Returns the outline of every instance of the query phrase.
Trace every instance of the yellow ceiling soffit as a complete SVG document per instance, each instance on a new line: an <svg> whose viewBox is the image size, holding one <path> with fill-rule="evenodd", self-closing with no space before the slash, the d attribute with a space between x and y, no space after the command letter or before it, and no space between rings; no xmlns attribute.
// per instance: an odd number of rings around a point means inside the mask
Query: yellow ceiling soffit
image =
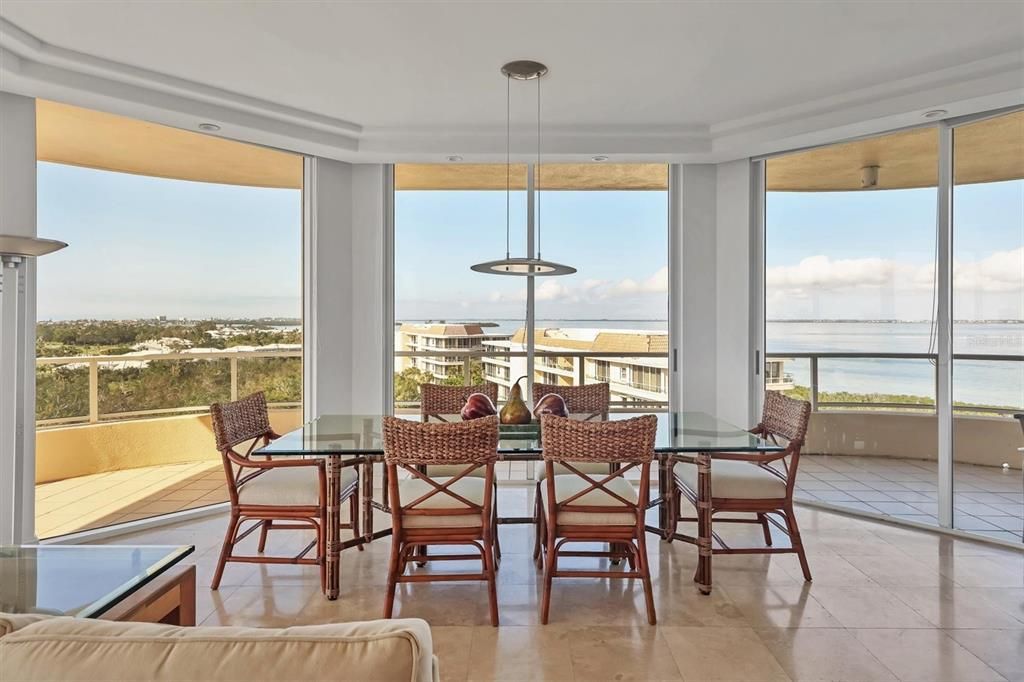
<svg viewBox="0 0 1024 682"><path fill-rule="evenodd" d="M156 177L224 184L274 188L302 189L302 156L268 148L44 100L37 100L37 160Z"/></svg>
<svg viewBox="0 0 1024 682"><path fill-rule="evenodd" d="M667 190L668 172L666 164L635 164L590 163L586 164L543 164L537 181L541 190ZM396 164L395 169L395 190L505 190L508 179L505 164ZM513 164L510 182L513 190L524 190L526 186L526 165Z"/></svg>
<svg viewBox="0 0 1024 682"><path fill-rule="evenodd" d="M875 190L936 187L938 178L938 133L935 127L926 127L862 140L828 146L768 159L766 166L766 186L769 191L846 191L861 190L862 167L878 166L878 181ZM954 128L954 171L957 184L969 184L1024 179L1024 112L1018 112Z"/></svg>

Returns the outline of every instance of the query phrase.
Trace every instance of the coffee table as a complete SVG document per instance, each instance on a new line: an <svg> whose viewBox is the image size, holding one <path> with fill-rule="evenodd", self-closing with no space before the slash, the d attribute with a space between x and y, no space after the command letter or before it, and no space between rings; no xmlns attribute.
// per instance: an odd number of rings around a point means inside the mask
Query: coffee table
<svg viewBox="0 0 1024 682"><path fill-rule="evenodd" d="M193 546L48 545L0 546L0 613L31 613L145 622L160 622L181 625L195 625L195 566L180 563L195 550Z"/></svg>

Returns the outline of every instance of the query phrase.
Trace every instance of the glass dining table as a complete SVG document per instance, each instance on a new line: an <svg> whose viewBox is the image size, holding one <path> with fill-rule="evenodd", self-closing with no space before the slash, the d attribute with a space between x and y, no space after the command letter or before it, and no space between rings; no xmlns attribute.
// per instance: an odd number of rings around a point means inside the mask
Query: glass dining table
<svg viewBox="0 0 1024 682"><path fill-rule="evenodd" d="M382 415L356 415L324 414L254 451L253 455L277 457L318 457L324 459L327 476L326 583L324 592L329 600L337 599L340 587L340 554L342 550L390 535L391 529L374 530L373 510L389 511L386 484L382 488L382 500L374 497L374 465L383 461ZM658 523L646 528L665 540L669 534L668 504L671 469L678 461L694 464L698 467L698 487L710 491L710 469L715 453L735 452L772 454L782 451L783 447L760 438L741 428L703 412L659 412L655 448L657 461L658 493L648 505L658 510ZM537 426L502 427L498 447L498 461L537 461L543 458L543 443ZM341 540L341 470L346 467L358 467L360 471L362 529L351 540ZM698 509L698 567L694 579L703 594L711 590L711 520ZM532 523L532 517L499 517L499 523ZM610 415L613 420L637 415L625 413ZM449 421L459 420L459 415L441 416Z"/></svg>

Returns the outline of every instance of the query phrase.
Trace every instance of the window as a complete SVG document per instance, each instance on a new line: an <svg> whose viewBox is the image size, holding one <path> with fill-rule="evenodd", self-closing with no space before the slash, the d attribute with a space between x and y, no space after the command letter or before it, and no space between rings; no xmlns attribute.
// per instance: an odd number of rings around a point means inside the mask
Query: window
<svg viewBox="0 0 1024 682"><path fill-rule="evenodd" d="M479 274L468 269L471 264L495 259L505 254L506 167L464 164L438 166L409 164L395 167L395 411L418 414L419 387L423 382L474 383L485 380L498 384L501 401L515 382L528 374L527 351L535 353L533 381L571 385L597 377L588 372L588 352L622 352L621 363L640 356L667 368L667 169L666 165L552 164L536 168L540 250L544 258L576 266L576 275L535 279L535 338L526 339L528 301L526 279ZM514 166L511 176L509 252L514 256L527 253L527 166ZM622 400L635 393L657 409L667 406L667 392L660 385L653 396L630 385L626 368L613 399ZM412 340L425 333L443 340L444 355ZM606 360L599 380L609 380Z"/></svg>
<svg viewBox="0 0 1024 682"><path fill-rule="evenodd" d="M765 286L766 344L765 387L812 401L813 411L796 494L800 498L838 504L873 513L903 515L935 523L936 462L935 369L931 359L904 355L933 353L936 341L934 319L938 134L934 126L769 158L765 163Z"/></svg>
<svg viewBox="0 0 1024 682"><path fill-rule="evenodd" d="M38 218L41 233L59 235L71 246L38 262L37 396L37 536L44 538L227 500L224 471L205 417L210 403L265 390L275 429L282 433L300 424L302 387L301 212L302 157L44 101L37 102ZM274 268L266 268L268 254L273 254Z"/></svg>
<svg viewBox="0 0 1024 682"><path fill-rule="evenodd" d="M1024 538L1024 516L1020 502L1020 469L1024 459L1014 450L1020 436L1020 425L1010 416L1024 410L1024 278L1024 111L968 123L953 130L953 314L954 500L954 528L1020 543Z"/></svg>

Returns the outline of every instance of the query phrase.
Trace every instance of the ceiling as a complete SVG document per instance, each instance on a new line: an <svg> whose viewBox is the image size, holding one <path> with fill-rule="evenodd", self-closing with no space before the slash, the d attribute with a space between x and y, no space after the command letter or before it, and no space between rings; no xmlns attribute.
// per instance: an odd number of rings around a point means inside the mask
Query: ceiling
<svg viewBox="0 0 1024 682"><path fill-rule="evenodd" d="M545 133L552 150L568 158L609 151L624 159L662 152L709 153L717 136L767 124L778 126L840 107L865 106L963 78L982 78L1024 48L1024 3L975 1L865 3L857 1L671 2L177 2L106 0L3 0L0 15L9 24L6 49L23 61L116 81L122 88L115 96L129 99L128 86L157 88L161 93L306 128L321 135L353 140L349 149L406 160L440 160L443 154L464 153L468 161L492 160L503 148L506 85L498 69L505 61L527 57L547 62L551 73L542 80ZM535 85L512 82L517 148L532 148L530 122L536 111ZM31 80L59 90L44 68L0 71L15 91ZM219 109L183 106L181 113L217 113ZM919 102L906 100L899 107L912 110ZM232 122L222 118L227 136Z"/></svg>

